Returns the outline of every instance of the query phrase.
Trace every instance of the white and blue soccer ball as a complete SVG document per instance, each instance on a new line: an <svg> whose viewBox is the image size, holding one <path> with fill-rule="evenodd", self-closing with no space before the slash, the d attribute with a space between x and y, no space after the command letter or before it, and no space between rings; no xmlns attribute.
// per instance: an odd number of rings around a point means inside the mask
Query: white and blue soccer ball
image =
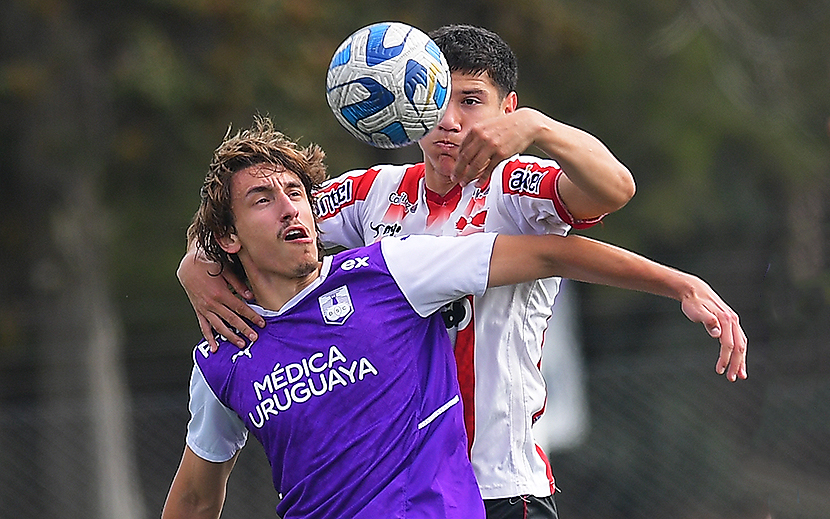
<svg viewBox="0 0 830 519"><path fill-rule="evenodd" d="M416 142L434 128L441 119L448 106L451 76L447 62L437 45L424 33L418 29L400 22L383 22L361 28L348 37L337 49L328 68L326 83L327 101L339 123L358 139L378 148L397 148Z"/></svg>

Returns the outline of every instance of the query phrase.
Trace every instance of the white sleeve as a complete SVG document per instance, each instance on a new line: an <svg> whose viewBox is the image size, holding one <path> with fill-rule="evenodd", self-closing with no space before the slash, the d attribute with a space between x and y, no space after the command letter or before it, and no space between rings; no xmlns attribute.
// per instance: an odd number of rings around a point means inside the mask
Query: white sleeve
<svg viewBox="0 0 830 519"><path fill-rule="evenodd" d="M449 303L469 294L481 296L487 288L491 255L496 234L488 233L478 233L462 237L414 235L401 238L386 238L381 241L381 247L388 268L398 286L417 313L422 316L430 315Z"/></svg>
<svg viewBox="0 0 830 519"><path fill-rule="evenodd" d="M191 417L187 429L186 444L197 456L208 461L220 463L231 459L246 443L248 431L243 422L236 413L222 404L216 397L206 382L198 366L194 366L191 377L190 386L190 402L189 406Z"/></svg>
<svg viewBox="0 0 830 519"><path fill-rule="evenodd" d="M597 223L602 217L586 220L577 220L570 214L560 196L558 188L558 179L564 174L557 161L524 155L516 155L499 164L491 177L489 202L491 206L486 223L486 231L505 234L541 235L546 234L566 235L571 228L587 228Z"/></svg>
<svg viewBox="0 0 830 519"><path fill-rule="evenodd" d="M363 234L362 215L365 196L372 184L374 176L366 174L368 170L353 170L342 175L328 180L315 193L315 211L321 240L325 247L341 246L348 248L356 248L366 244Z"/></svg>

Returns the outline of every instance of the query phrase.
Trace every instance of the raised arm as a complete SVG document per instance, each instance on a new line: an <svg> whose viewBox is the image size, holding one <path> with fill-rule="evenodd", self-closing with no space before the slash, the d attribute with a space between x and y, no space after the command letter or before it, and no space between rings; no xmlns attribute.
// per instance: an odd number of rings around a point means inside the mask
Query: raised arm
<svg viewBox="0 0 830 519"><path fill-rule="evenodd" d="M555 120L537 110L529 108L521 108L475 124L470 130L459 150L459 158L455 169L456 179L464 184L478 178L488 178L498 163L534 145L558 162L565 174L559 181L560 196L571 214L577 219L590 219L618 210L632 198L636 189L633 177L629 171L599 139L584 131Z"/></svg>
<svg viewBox="0 0 830 519"><path fill-rule="evenodd" d="M730 381L747 378L746 364L747 338L739 323L738 315L702 280L697 277L660 264L618 247L581 236L516 236L500 235L496 238L491 260L488 286L502 286L552 276L559 276L580 281L651 293L680 301L682 310L691 321L702 323L709 335L720 340L720 351L716 369L717 374L725 374Z"/></svg>
<svg viewBox="0 0 830 519"><path fill-rule="evenodd" d="M212 463L197 456L189 447L185 447L182 460L170 488L162 513L162 519L215 519L220 517L225 498L227 481L239 453L224 463Z"/></svg>

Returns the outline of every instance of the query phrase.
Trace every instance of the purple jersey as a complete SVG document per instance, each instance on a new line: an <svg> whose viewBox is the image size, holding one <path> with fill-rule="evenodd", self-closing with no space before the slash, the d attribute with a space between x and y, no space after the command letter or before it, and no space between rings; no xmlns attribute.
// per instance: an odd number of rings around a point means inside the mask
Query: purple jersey
<svg viewBox="0 0 830 519"><path fill-rule="evenodd" d="M488 261L492 239L462 239L445 246L447 238L418 237L410 240L392 240L326 258L320 277L277 312L262 312L268 323L256 342L243 351L223 341L217 354L202 345L195 350L195 363L216 398L240 417L248 431L261 442L272 466L274 484L283 497L276 511L286 519L301 517L328 518L484 518L484 508L468 457L454 357L442 318L434 309L464 293L484 291L486 271L481 276L481 260L460 262L451 257L477 255ZM454 272L475 271L460 282L433 274L418 275L411 259L434 259ZM417 262L429 273L435 265ZM461 247L461 242L474 243L472 247Z"/></svg>

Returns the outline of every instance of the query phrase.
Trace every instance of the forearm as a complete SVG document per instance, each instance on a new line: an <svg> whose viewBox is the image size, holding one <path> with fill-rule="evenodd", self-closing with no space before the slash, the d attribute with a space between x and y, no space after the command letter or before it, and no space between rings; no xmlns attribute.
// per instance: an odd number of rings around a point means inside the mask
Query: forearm
<svg viewBox="0 0 830 519"><path fill-rule="evenodd" d="M660 264L619 247L580 236L502 236L497 238L491 269L491 286L528 281L543 277L557 276L585 282L644 292L671 298L679 301L690 294L703 282L694 276ZM521 251L521 258L517 262L514 251Z"/></svg>
<svg viewBox="0 0 830 519"><path fill-rule="evenodd" d="M747 378L746 363L747 338L739 323L738 315L701 279L655 262L621 248L579 236L515 236L499 235L494 244L491 259L488 286L512 284L550 276L560 276L582 281L651 293L680 301L682 311L691 321L703 324L710 336L718 338L721 346L716 371L732 381Z"/></svg>
<svg viewBox="0 0 830 519"><path fill-rule="evenodd" d="M228 477L235 463L236 456L225 463L214 463L201 459L186 446L182 460L173 481L162 511L162 519L217 519L220 515L223 507Z"/></svg>
<svg viewBox="0 0 830 519"><path fill-rule="evenodd" d="M162 513L162 519L219 519L221 512L221 504L217 507L215 503L205 503L195 499L193 495L174 495L171 493L164 505Z"/></svg>

